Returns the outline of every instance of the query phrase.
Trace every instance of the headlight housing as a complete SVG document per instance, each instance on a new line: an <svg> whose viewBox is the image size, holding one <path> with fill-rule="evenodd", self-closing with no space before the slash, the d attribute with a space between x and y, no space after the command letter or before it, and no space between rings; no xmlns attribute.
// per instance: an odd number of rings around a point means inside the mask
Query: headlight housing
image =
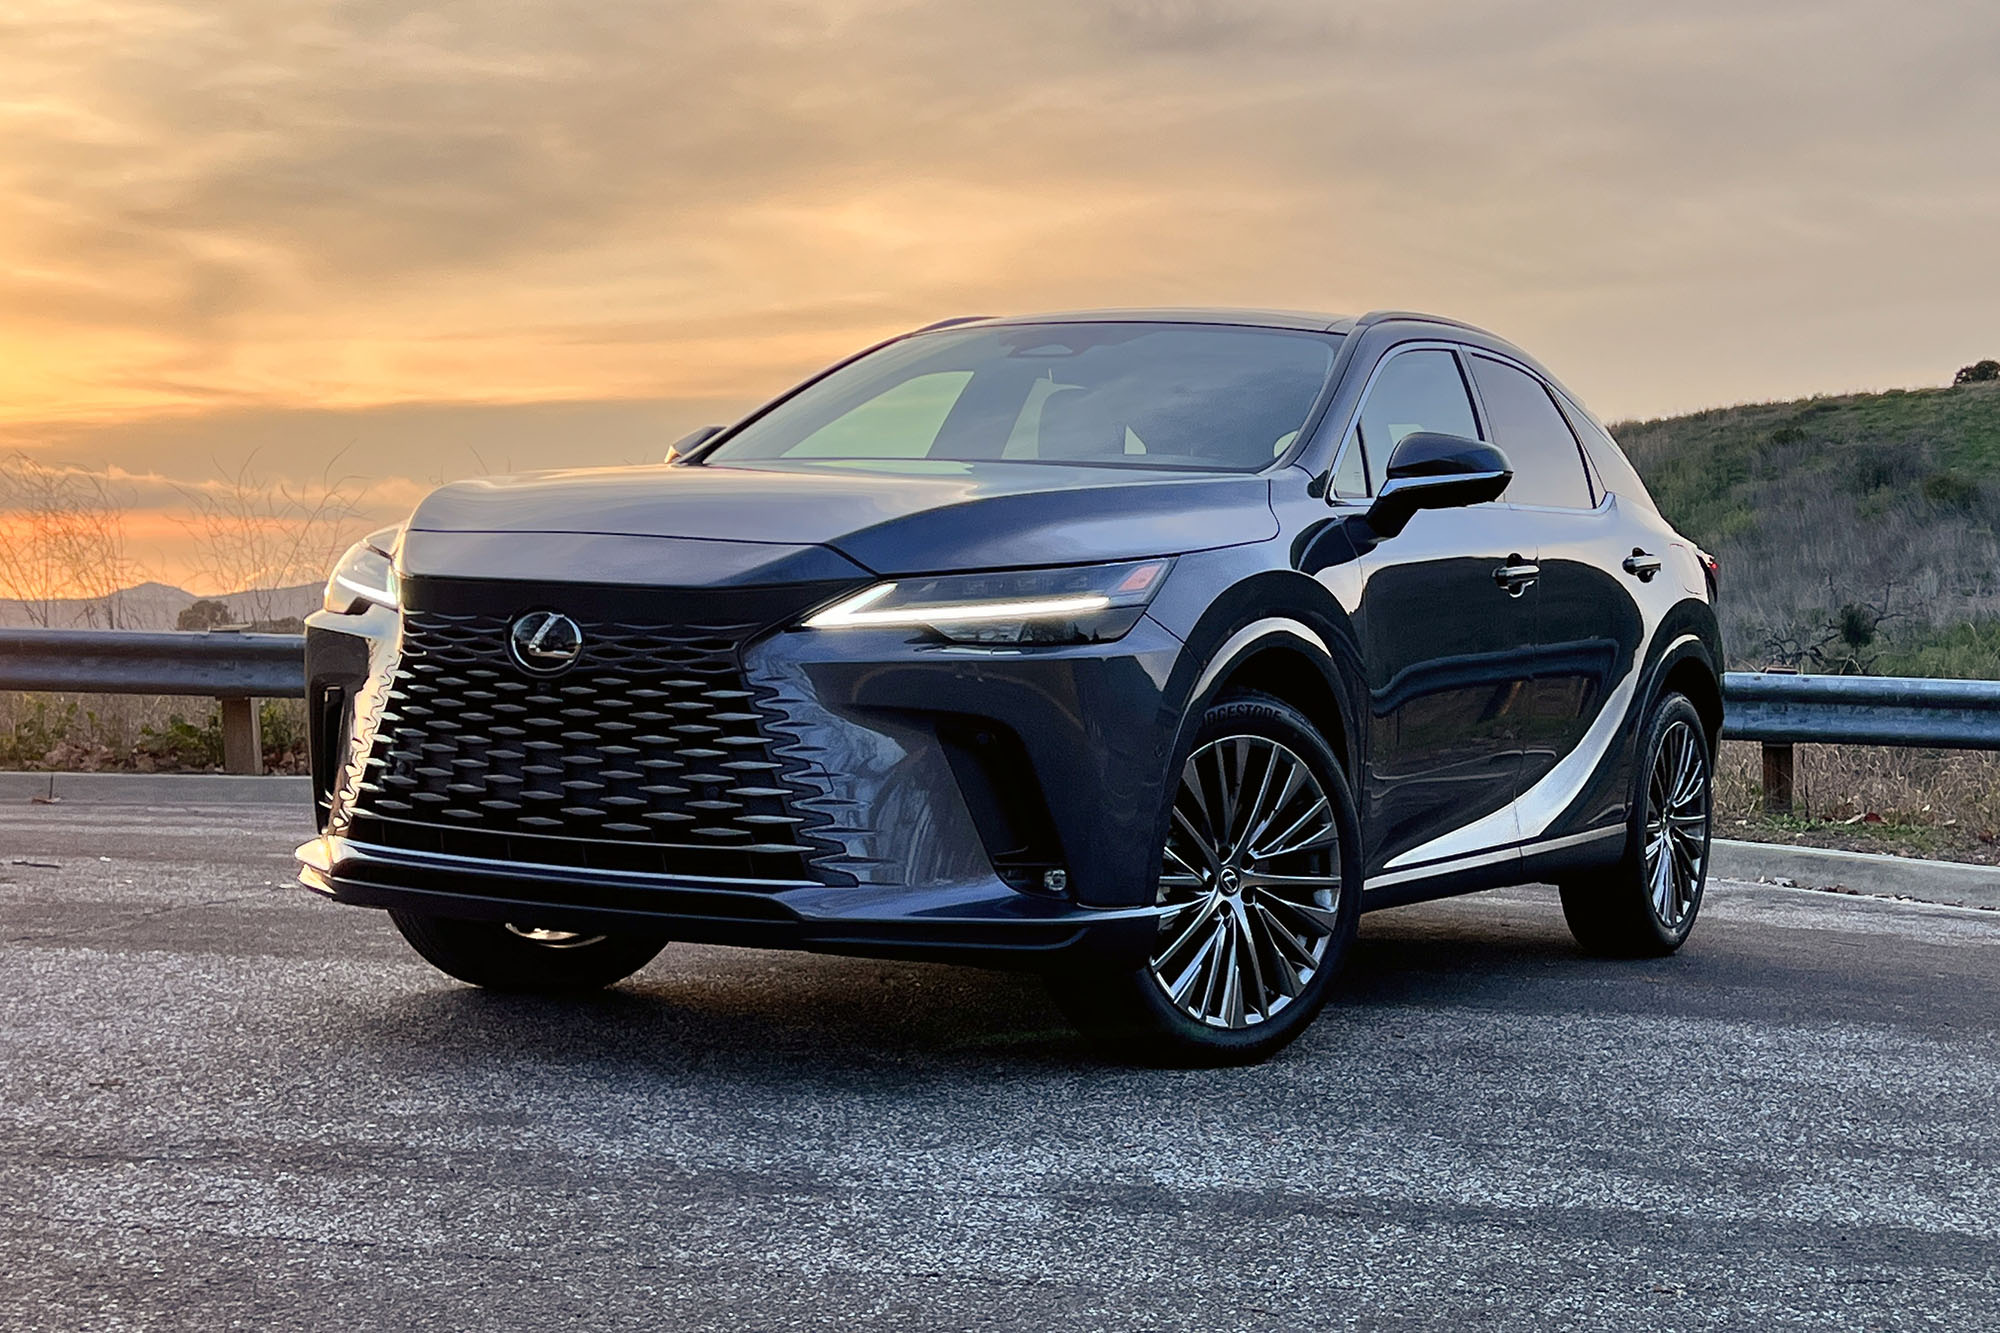
<svg viewBox="0 0 2000 1333"><path fill-rule="evenodd" d="M1115 564L923 577L878 583L817 612L802 623L805 628L819 630L868 627L921 627L950 642L978 644L1068 644L1116 640L1131 629L1164 581L1172 560L1157 559Z"/></svg>
<svg viewBox="0 0 2000 1333"><path fill-rule="evenodd" d="M391 527L373 533L348 549L337 563L326 584L322 605L326 611L341 614L352 614L371 604L394 610L400 607L400 589L391 553L399 528Z"/></svg>

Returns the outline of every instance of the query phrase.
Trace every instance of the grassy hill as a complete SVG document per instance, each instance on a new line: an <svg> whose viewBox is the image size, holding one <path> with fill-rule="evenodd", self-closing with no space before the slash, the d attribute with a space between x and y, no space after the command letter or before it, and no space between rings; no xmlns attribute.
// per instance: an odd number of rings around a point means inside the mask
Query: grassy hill
<svg viewBox="0 0 2000 1333"><path fill-rule="evenodd" d="M2000 678L2000 384L1988 383L1732 407L1612 427L1670 521L1721 559L1721 618L1731 666L1798 665L1805 670Z"/></svg>

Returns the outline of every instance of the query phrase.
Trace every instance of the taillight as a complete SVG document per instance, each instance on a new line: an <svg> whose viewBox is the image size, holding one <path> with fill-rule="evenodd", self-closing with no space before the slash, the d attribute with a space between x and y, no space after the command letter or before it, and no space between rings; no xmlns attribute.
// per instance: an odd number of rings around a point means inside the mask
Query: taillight
<svg viewBox="0 0 2000 1333"><path fill-rule="evenodd" d="M1705 573L1711 598L1715 597L1719 590L1719 560L1713 555L1697 547L1697 554Z"/></svg>

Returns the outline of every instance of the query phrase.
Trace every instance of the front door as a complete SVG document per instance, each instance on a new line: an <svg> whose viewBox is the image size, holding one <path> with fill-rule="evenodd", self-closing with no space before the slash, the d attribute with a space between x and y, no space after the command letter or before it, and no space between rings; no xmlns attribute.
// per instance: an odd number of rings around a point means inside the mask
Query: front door
<svg viewBox="0 0 2000 1333"><path fill-rule="evenodd" d="M1530 519L1502 502L1462 508L1418 512L1403 531L1361 557L1362 589L1355 616L1371 696L1362 798L1369 839L1367 874L1372 878L1469 857L1486 857L1519 841L1511 807L1519 792L1523 724L1532 691L1538 551ZM1376 372L1356 421L1359 438L1375 478L1397 441L1416 430L1481 438L1458 354L1447 347L1422 346L1394 351Z"/></svg>
<svg viewBox="0 0 2000 1333"><path fill-rule="evenodd" d="M1520 841L1512 806L1520 790L1524 725L1531 702L1539 586L1525 571L1536 567L1537 550L1519 515L1499 504L1418 514L1403 532L1365 557L1362 613L1358 620L1371 696L1368 761L1365 784L1373 846L1369 873L1400 871L1492 852ZM1518 572L1503 582L1501 570Z"/></svg>

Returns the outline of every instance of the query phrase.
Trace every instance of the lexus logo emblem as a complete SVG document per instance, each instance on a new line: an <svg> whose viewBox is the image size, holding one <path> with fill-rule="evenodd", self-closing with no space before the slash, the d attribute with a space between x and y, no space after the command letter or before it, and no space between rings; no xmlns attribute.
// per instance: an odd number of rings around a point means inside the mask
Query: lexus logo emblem
<svg viewBox="0 0 2000 1333"><path fill-rule="evenodd" d="M511 625L508 644L510 655L519 666L532 673L551 674L567 669L580 658L583 647L583 634L580 626L568 616L552 611L533 611L520 616Z"/></svg>

